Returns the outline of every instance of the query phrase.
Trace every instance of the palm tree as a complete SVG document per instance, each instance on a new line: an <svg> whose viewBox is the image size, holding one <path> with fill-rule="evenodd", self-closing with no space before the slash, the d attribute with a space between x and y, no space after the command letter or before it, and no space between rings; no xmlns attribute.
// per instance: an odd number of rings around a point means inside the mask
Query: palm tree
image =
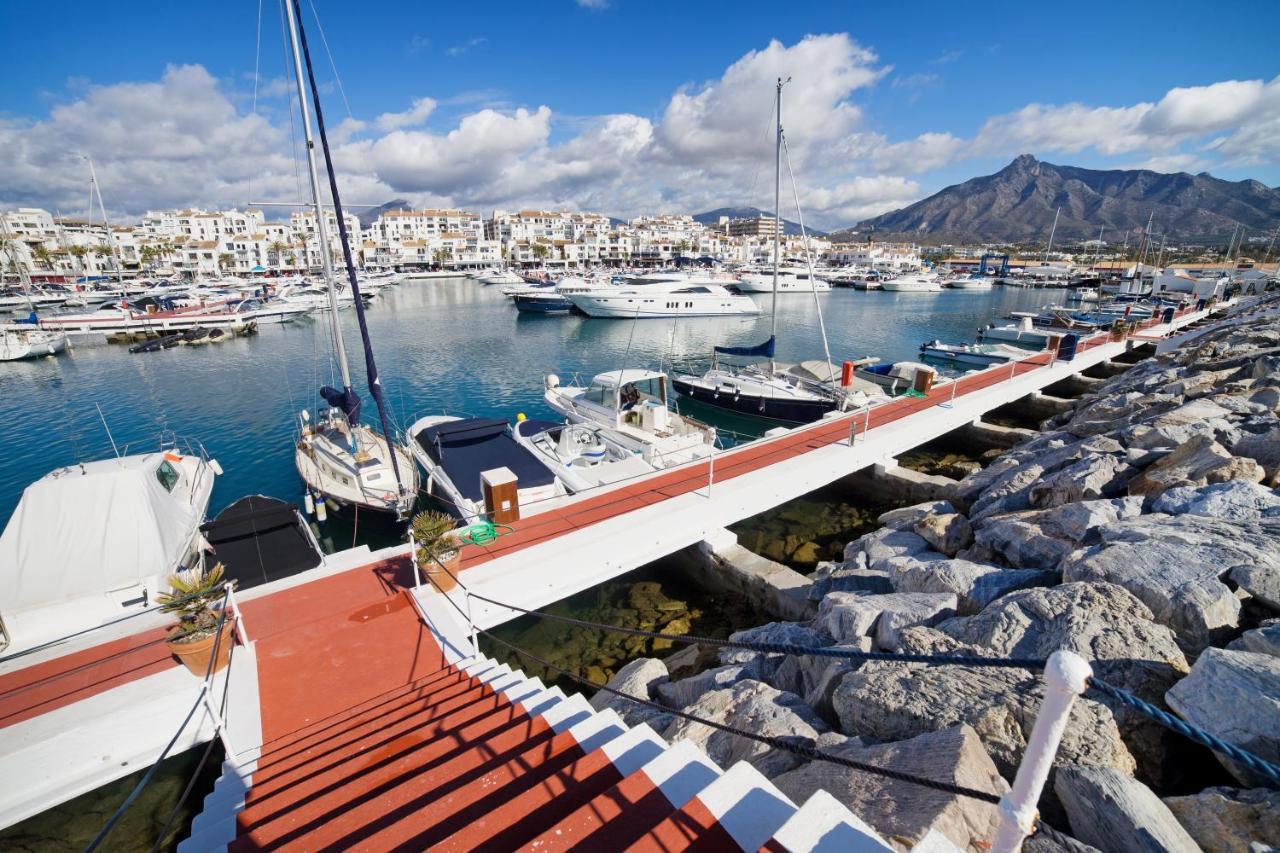
<svg viewBox="0 0 1280 853"><path fill-rule="evenodd" d="M47 269L52 269L51 262L51 252L42 244L37 244L32 247L31 253L34 260L39 264Z"/></svg>
<svg viewBox="0 0 1280 853"><path fill-rule="evenodd" d="M140 248L139 254L141 262L146 268L151 269L155 260L159 255L159 249L151 245L145 245Z"/></svg>
<svg viewBox="0 0 1280 853"><path fill-rule="evenodd" d="M275 260L275 265L278 266L283 258L283 253L289 248L286 244L278 240L269 243L268 250L269 256L274 256Z"/></svg>
<svg viewBox="0 0 1280 853"><path fill-rule="evenodd" d="M549 255L549 248L545 243L537 242L531 247L531 251L536 260L542 261Z"/></svg>

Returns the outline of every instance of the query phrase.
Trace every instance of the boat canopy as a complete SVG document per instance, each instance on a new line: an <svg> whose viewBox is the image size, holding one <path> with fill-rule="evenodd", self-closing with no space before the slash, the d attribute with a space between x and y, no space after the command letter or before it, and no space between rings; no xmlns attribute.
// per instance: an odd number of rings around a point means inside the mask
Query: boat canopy
<svg viewBox="0 0 1280 853"><path fill-rule="evenodd" d="M713 347L716 353L735 356L760 356L772 358L775 354L776 336L772 336L760 345L742 347L726 346L719 346Z"/></svg>
<svg viewBox="0 0 1280 853"><path fill-rule="evenodd" d="M65 602L134 586L149 577L166 576L177 567L199 522L198 509L182 494L169 492L180 475L161 452L86 463L56 470L27 487L0 540L0 604L6 612Z"/></svg>
<svg viewBox="0 0 1280 853"><path fill-rule="evenodd" d="M609 387L617 387L629 383L638 383L655 379L660 380L665 380L665 374L660 372L641 369L624 369L606 372L596 375L592 380L593 385Z"/></svg>
<svg viewBox="0 0 1280 853"><path fill-rule="evenodd" d="M321 397L330 405L343 411L349 423L354 426L360 423L361 400L351 388L337 389L330 386L323 386L320 390Z"/></svg>

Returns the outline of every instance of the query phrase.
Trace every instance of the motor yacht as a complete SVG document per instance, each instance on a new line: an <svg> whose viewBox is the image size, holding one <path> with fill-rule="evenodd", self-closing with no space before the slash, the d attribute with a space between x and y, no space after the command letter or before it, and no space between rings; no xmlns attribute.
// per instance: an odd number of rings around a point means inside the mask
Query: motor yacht
<svg viewBox="0 0 1280 853"><path fill-rule="evenodd" d="M14 361L54 356L65 351L68 338L64 332L45 330L38 327L23 328L21 323L0 329L0 361Z"/></svg>
<svg viewBox="0 0 1280 853"><path fill-rule="evenodd" d="M656 468L607 428L593 423L568 423L539 420L519 420L514 428L514 437L519 444L528 449L559 479L570 493L578 493L599 486L618 482L653 472Z"/></svg>
<svg viewBox="0 0 1280 853"><path fill-rule="evenodd" d="M565 294L577 309L592 317L628 319L664 317L740 316L757 315L760 311L759 306L749 297L721 285L703 284L660 290L658 284L645 286L594 289L583 292L569 292Z"/></svg>
<svg viewBox="0 0 1280 853"><path fill-rule="evenodd" d="M940 292L944 289L942 282L936 275L916 273L911 273L886 279L881 281L881 288L886 291L919 293L924 292Z"/></svg>
<svg viewBox="0 0 1280 853"><path fill-rule="evenodd" d="M557 375L549 375L544 379L545 399L551 408L574 423L591 423L605 426L617 434L619 443L633 451L639 451L647 462L657 468L663 468L706 457L714 451L716 429L671 410L668 395L669 379L665 373L640 369L613 370L597 375L585 386L572 385L562 386Z"/></svg>
<svg viewBox="0 0 1280 853"><path fill-rule="evenodd" d="M784 266L777 271L777 290L778 294L825 292L830 291L831 285L828 281L811 274L807 267L793 266ZM745 292L773 293L774 274L772 270L767 271L750 271L742 273L739 289Z"/></svg>

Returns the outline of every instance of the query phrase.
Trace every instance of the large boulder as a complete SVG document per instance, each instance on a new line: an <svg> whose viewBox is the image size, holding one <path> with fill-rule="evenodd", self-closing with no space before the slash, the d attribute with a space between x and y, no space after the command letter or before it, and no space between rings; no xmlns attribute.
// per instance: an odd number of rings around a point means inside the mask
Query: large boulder
<svg viewBox="0 0 1280 853"><path fill-rule="evenodd" d="M905 557L920 558L920 555L935 554L937 559L942 559L943 555L933 552L928 542L918 535L910 531L885 528L865 535L858 541L867 561L867 567L872 570L887 571L891 559ZM849 551L846 547L846 560L850 558ZM927 555L922 559L930 559Z"/></svg>
<svg viewBox="0 0 1280 853"><path fill-rule="evenodd" d="M932 514L916 521L912 528L913 532L920 536L935 550L949 557L953 557L961 550L969 546L973 540L973 532L967 517L957 513Z"/></svg>
<svg viewBox="0 0 1280 853"><path fill-rule="evenodd" d="M626 664L607 683L608 688L648 701L656 698L655 690L669 680L668 670L662 660L651 658L639 658ZM670 717L657 710L606 691L600 690L592 698L589 703L597 711L613 708L629 727L642 723L649 723L660 729L670 722Z"/></svg>
<svg viewBox="0 0 1280 853"><path fill-rule="evenodd" d="M761 644L777 644L802 647L821 647L832 645L831 637L808 626L792 622L773 622L763 625L734 632L728 637L732 641ZM769 653L723 646L718 654L721 664L756 664L757 679L768 681L787 655L780 653Z"/></svg>
<svg viewBox="0 0 1280 853"><path fill-rule="evenodd" d="M707 669L680 680L663 682L656 685L654 691L656 698L666 706L676 709L682 709L697 702L700 697L710 691L724 689L746 679L760 679L759 665L756 661L743 664L732 664Z"/></svg>
<svg viewBox="0 0 1280 853"><path fill-rule="evenodd" d="M813 574L808 596L811 601L820 601L831 592L855 592L871 594L877 594L893 592L887 572L868 569L866 565L866 555L858 550L853 559L840 562L819 562Z"/></svg>
<svg viewBox="0 0 1280 853"><path fill-rule="evenodd" d="M1049 572L1033 570L1004 570L998 567L959 559L935 562L908 564L891 570L890 577L895 591L902 593L951 593L957 596L957 613L964 615L977 613L992 601L1013 590L1034 586L1043 586L1052 583L1056 576Z"/></svg>
<svg viewBox="0 0 1280 853"><path fill-rule="evenodd" d="M1060 564L1064 581L1098 581L1124 586L1152 610L1155 620L1172 628L1189 648L1200 650L1239 623L1240 602L1232 590L1221 580L1239 565L1280 570L1280 552L1273 545L1280 530L1280 520L1266 519L1249 523L1235 523L1197 516L1169 516L1157 514L1117 522L1099 529L1101 544L1075 552Z"/></svg>
<svg viewBox="0 0 1280 853"><path fill-rule="evenodd" d="M859 659L806 655L802 656L787 656L768 682L778 689L797 694L826 721L834 724L837 720L830 700L844 675L858 668L864 661ZM872 640L868 637L861 637L856 643L835 645L829 648L856 652L871 652Z"/></svg>
<svg viewBox="0 0 1280 853"><path fill-rule="evenodd" d="M1233 568L1228 576L1233 583L1250 594L1258 602L1275 611L1280 611L1280 567L1272 565L1241 565Z"/></svg>
<svg viewBox="0 0 1280 853"><path fill-rule="evenodd" d="M1251 459L1263 467L1267 483L1273 486L1280 485L1280 445L1280 426L1276 426L1266 431L1256 434L1249 433L1243 435L1230 448L1234 455Z"/></svg>
<svg viewBox="0 0 1280 853"><path fill-rule="evenodd" d="M879 647L891 650L897 649L897 632L912 625L934 624L942 619L955 615L957 604L956 595L928 593L897 593L885 595L860 595L852 593L831 593L821 603L815 627L840 641L856 643L861 636L873 636Z"/></svg>
<svg viewBox="0 0 1280 853"><path fill-rule="evenodd" d="M1255 483L1263 481L1265 474L1263 468L1250 458L1233 456L1227 449L1208 436L1197 436L1179 446L1170 454L1157 461L1127 483L1130 495L1156 496L1171 488L1186 486L1200 486L1232 480L1242 480Z"/></svg>
<svg viewBox="0 0 1280 853"><path fill-rule="evenodd" d="M1107 853L1200 853L1199 847L1163 802L1142 783L1108 768L1070 765L1058 767L1053 788L1066 811L1074 837Z"/></svg>
<svg viewBox="0 0 1280 853"><path fill-rule="evenodd" d="M938 500L914 505L891 510L880 515L877 519L877 523L882 527L888 527L901 530L910 530L916 522L931 515L943 515L953 513L957 510L950 501Z"/></svg>
<svg viewBox="0 0 1280 853"><path fill-rule="evenodd" d="M870 662L845 676L831 700L845 734L870 736L880 741L898 741L963 723L974 727L1003 777L1014 778L1044 696L1043 680L1036 674L1013 669ZM1056 761L1109 767L1131 775L1135 768L1135 760L1123 742L1111 710L1086 697L1075 703Z"/></svg>
<svg viewBox="0 0 1280 853"><path fill-rule="evenodd" d="M1255 483L1237 480L1196 487L1180 487L1167 490L1151 504L1154 512L1176 515L1190 514L1212 517L1232 521L1247 521L1267 517L1280 517L1280 496L1273 491Z"/></svg>
<svg viewBox="0 0 1280 853"><path fill-rule="evenodd" d="M804 802L817 791L826 790L885 837L904 847L912 847L933 829L962 850L984 853L989 850L1000 820L996 805L820 761L811 761L774 779L778 788L796 802ZM821 750L846 758L1002 796L1008 789L972 727L959 725L899 742L872 746L838 745L839 739L828 734L819 740Z"/></svg>
<svg viewBox="0 0 1280 853"><path fill-rule="evenodd" d="M1265 622L1255 629L1244 632L1240 637L1230 643L1227 648L1234 651L1243 651L1280 657L1280 619L1272 619Z"/></svg>
<svg viewBox="0 0 1280 853"><path fill-rule="evenodd" d="M1031 507L1048 508L1082 501L1113 497L1124 494L1125 486L1137 471L1125 458L1107 454L1091 454L1072 464L1063 468L1030 487L1028 497Z"/></svg>
<svg viewBox="0 0 1280 853"><path fill-rule="evenodd" d="M1280 763L1280 659L1269 655L1210 648L1199 657L1188 676L1177 683L1166 694L1167 704L1183 719L1223 740L1273 763ZM1271 784L1265 777L1215 753L1221 762L1238 781L1249 787Z"/></svg>
<svg viewBox="0 0 1280 853"><path fill-rule="evenodd" d="M819 735L827 730L825 723L796 695L784 692L756 680L743 680L726 689L708 692L686 710L693 715L760 735L788 740L799 745L813 747ZM725 768L738 761L747 761L766 776L772 778L804 763L804 759L793 753L776 749L756 741L741 737L680 717L664 730L666 740L686 739L703 748L712 759Z"/></svg>
<svg viewBox="0 0 1280 853"><path fill-rule="evenodd" d="M1075 502L1043 510L1028 511L988 517L976 532L976 543L1001 555L1012 567L1054 569L1069 553L1082 545L1096 541L1095 531L1102 525L1141 515L1143 500L1140 496Z"/></svg>
<svg viewBox="0 0 1280 853"><path fill-rule="evenodd" d="M1190 836L1208 853L1251 853L1260 849L1280 849L1280 789L1240 789L1214 787L1194 795L1165 798L1164 802Z"/></svg>

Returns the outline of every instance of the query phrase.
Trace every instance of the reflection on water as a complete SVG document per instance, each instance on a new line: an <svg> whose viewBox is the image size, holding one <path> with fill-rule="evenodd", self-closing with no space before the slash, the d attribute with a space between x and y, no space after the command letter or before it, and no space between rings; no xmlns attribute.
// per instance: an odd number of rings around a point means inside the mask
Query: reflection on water
<svg viewBox="0 0 1280 853"><path fill-rule="evenodd" d="M0 849L8 852L53 853L57 851L82 851L92 841L147 771L143 769L80 796L0 831ZM202 745L187 752L168 758L139 797L124 814L103 843L101 850L144 853L153 849L186 785L196 771L206 747ZM190 825L221 771L223 755L220 745L215 744L190 794L172 822L171 828L158 845L160 851L171 851L189 835ZM6 779L5 785L22 784L22 780Z"/></svg>
<svg viewBox="0 0 1280 853"><path fill-rule="evenodd" d="M223 465L210 508L215 512L245 494L261 493L298 501L302 490L293 465L293 431L299 409L316 407L316 388L336 380L324 320L262 327L258 335L203 347L181 347L153 353L131 354L122 346L83 342L64 358L5 364L0 372L0 444L6 455L0 470L0 523L7 521L25 486L55 467L112 455L111 444L94 404L98 404L117 444L132 450L152 446L162 428L200 440ZM499 290L466 279L409 283L384 291L368 313L386 397L395 420L404 427L417 415L445 411L513 419L518 411L535 418L552 416L542 399L544 375L586 376L623 366L706 365L713 345L758 343L769 335L769 316L633 321L521 316ZM890 360L913 359L922 340L971 341L981 325L1010 310L1032 308L1058 298L1061 293L999 288L992 291L913 294L837 290L819 295L835 360L871 354ZM779 299L778 358L786 362L822 356L814 296L802 293ZM352 347L356 388L365 391L358 347ZM342 316L351 342L356 340L354 312ZM349 545L347 530L331 535L337 547ZM725 422L732 430L750 432L759 425ZM724 417L715 411L697 413L712 422Z"/></svg>

